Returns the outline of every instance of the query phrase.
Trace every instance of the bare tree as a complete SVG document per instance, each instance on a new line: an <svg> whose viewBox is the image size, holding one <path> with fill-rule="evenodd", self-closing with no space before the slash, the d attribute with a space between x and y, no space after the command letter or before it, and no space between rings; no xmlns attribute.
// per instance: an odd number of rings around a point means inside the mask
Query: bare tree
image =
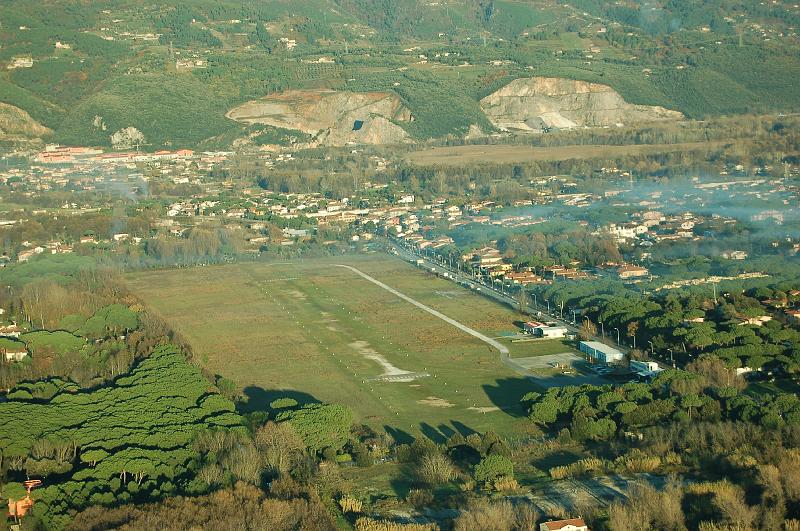
<svg viewBox="0 0 800 531"><path fill-rule="evenodd" d="M529 304L529 297L527 292L525 288L521 286L517 299L518 305L518 309L521 314L525 314L528 312Z"/></svg>
<svg viewBox="0 0 800 531"><path fill-rule="evenodd" d="M421 458L417 471L420 479L426 483L433 485L445 483L449 481L455 477L455 468L448 457L439 453L430 453Z"/></svg>
<svg viewBox="0 0 800 531"><path fill-rule="evenodd" d="M263 456L267 467L277 474L284 474L288 472L296 460L297 456L302 453L305 447L302 441L293 430L290 424L285 422L281 423L269 422L255 432L254 443Z"/></svg>

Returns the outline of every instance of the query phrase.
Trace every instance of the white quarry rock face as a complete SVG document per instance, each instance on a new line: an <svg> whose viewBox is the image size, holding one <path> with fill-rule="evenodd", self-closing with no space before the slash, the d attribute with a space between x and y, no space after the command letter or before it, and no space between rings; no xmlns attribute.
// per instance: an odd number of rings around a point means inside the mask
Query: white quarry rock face
<svg viewBox="0 0 800 531"><path fill-rule="evenodd" d="M637 105L628 103L611 87L596 83L558 78L533 77L517 79L481 100L481 108L493 125L502 130L522 132L539 132L546 128L565 129L577 127L601 127L636 124L664 120L675 120L683 118L682 113L657 106Z"/></svg>
<svg viewBox="0 0 800 531"><path fill-rule="evenodd" d="M299 131L314 136L313 144L339 146L350 144L392 144L410 142L410 137L397 122L413 121L412 115L396 95L384 92L361 93L329 90L295 90L267 96L258 100L251 101L230 110L226 116L241 123L266 125Z"/></svg>
<svg viewBox="0 0 800 531"><path fill-rule="evenodd" d="M110 137L112 145L115 149L130 149L141 145L145 143L145 137L139 130L133 127L127 127L114 132Z"/></svg>

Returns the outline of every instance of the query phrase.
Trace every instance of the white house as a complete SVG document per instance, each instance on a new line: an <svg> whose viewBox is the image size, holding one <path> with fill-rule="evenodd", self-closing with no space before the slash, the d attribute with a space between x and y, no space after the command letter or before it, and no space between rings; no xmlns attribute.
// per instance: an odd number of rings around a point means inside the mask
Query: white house
<svg viewBox="0 0 800 531"><path fill-rule="evenodd" d="M24 343L15 340L3 338L0 342L0 353L7 362L20 361L29 355Z"/></svg>

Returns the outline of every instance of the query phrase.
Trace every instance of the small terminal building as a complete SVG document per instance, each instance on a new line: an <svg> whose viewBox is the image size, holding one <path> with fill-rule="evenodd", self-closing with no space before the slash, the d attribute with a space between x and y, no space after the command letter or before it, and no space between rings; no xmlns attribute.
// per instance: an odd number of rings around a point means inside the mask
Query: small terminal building
<svg viewBox="0 0 800 531"><path fill-rule="evenodd" d="M629 369L643 380L650 380L663 370L658 364L657 362L651 361L645 361L631 360L629 364Z"/></svg>
<svg viewBox="0 0 800 531"><path fill-rule="evenodd" d="M603 343L595 341L581 341L579 345L580 351L587 355L590 361L608 364L619 363L624 360L624 354L620 351Z"/></svg>
<svg viewBox="0 0 800 531"><path fill-rule="evenodd" d="M533 321L524 323L523 329L525 333L539 337L552 339L565 337L568 332L567 327L554 326L550 324Z"/></svg>

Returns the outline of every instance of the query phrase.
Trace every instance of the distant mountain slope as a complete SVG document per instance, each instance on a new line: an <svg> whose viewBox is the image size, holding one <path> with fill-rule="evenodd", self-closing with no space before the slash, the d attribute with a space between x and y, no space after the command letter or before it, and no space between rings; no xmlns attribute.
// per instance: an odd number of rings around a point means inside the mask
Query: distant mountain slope
<svg viewBox="0 0 800 531"><path fill-rule="evenodd" d="M0 103L0 139L18 136L29 138L37 138L47 136L53 132L36 121L25 111L14 106L2 103Z"/></svg>
<svg viewBox="0 0 800 531"><path fill-rule="evenodd" d="M133 126L144 134L146 146L192 146L212 136L224 133L237 125L225 118L225 101L220 101L200 80L190 75L174 75L152 73L122 76L109 81L100 91L85 99L68 113L56 133L56 139L67 144L86 143L98 145L111 145L111 134L121 129Z"/></svg>
<svg viewBox="0 0 800 531"><path fill-rule="evenodd" d="M327 143L402 141L465 135L475 125L487 132L500 123L523 123L544 114L513 111L507 97L499 112L484 99L514 80L535 76L601 84L617 92L626 104L656 106L679 111L689 118L742 113L797 112L800 108L799 14L788 4L759 5L731 0L672 2L662 5L615 4L586 0L542 2L519 0L302 0L180 1L108 0L97 2L7 0L0 3L0 101L27 112L33 120L53 131L52 138L61 143L109 145L112 132L132 126L144 133L148 149L219 142L226 145L254 129L225 117L227 111L268 94L313 90L388 94L412 114L415 120L403 122L382 112L360 128L334 128L319 138ZM635 121L636 108L613 103L617 111L575 121L560 103L550 125L607 124L622 116ZM256 135L266 141L274 132Z"/></svg>

